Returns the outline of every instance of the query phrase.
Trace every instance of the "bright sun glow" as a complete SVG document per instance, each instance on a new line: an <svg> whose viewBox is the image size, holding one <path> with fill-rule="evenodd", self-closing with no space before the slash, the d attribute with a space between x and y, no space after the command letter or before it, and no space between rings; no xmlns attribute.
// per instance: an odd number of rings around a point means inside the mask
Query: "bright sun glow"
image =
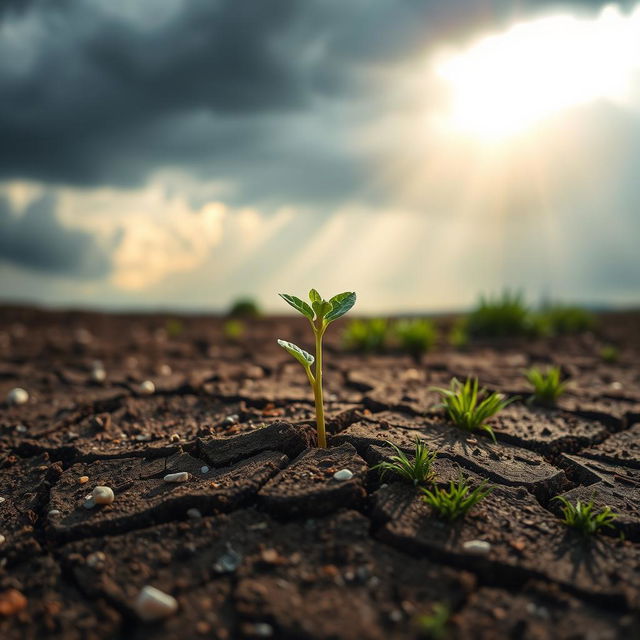
<svg viewBox="0 0 640 640"><path fill-rule="evenodd" d="M449 120L453 128L490 140L498 140L521 131L560 110L600 99L622 102L628 99L634 75L640 68L640 5L632 14L625 16L615 7L606 7L598 17L589 19L566 16L554 16L516 25L502 34L484 38L466 50L444 58L437 65L437 73L445 79L451 90L452 102Z"/></svg>

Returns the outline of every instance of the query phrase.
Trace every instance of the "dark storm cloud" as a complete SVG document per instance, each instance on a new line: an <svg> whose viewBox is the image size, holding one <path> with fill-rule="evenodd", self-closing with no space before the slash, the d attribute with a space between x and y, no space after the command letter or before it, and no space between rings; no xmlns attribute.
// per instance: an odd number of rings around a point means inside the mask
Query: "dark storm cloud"
<svg viewBox="0 0 640 640"><path fill-rule="evenodd" d="M69 275L82 278L92 278L106 276L111 271L111 260L104 248L98 245L93 235L87 232L63 226L55 216L56 200L53 194L48 193L34 201L19 215L12 214L9 200L0 197L0 262L8 262L30 270L55 275Z"/></svg>
<svg viewBox="0 0 640 640"><path fill-rule="evenodd" d="M236 0L94 0L74 3L67 0L10 0L0 10L3 29L0 36L0 178L32 178L56 184L137 186L157 168L178 167L195 174L237 183L237 202L274 199L316 202L343 198L363 188L370 167L344 141L345 134L359 114L312 121L306 129L290 131L290 118L313 112L318 100L351 101L366 100L365 71L367 65L395 61L424 47L426 41L455 35L549 3L499 0L377 0L345 2L334 0L278 0L243 2Z"/></svg>

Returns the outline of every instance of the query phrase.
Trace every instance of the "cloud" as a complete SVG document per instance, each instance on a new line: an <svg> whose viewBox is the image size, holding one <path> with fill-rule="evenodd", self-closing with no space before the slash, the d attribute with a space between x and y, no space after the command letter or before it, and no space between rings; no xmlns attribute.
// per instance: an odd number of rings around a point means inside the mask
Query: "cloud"
<svg viewBox="0 0 640 640"><path fill-rule="evenodd" d="M68 227L62 224L56 216L57 198L50 192L42 195L30 203L22 213L18 214L13 212L9 199L0 195L0 261L11 263L35 272L89 279L104 277L110 272L112 265L108 250L98 243L94 235L81 229ZM115 237L114 246L119 241Z"/></svg>

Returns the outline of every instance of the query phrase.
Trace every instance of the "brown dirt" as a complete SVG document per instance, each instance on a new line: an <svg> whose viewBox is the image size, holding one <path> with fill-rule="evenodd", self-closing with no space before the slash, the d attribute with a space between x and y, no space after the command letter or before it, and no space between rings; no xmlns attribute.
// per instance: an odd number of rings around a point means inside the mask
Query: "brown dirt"
<svg viewBox="0 0 640 640"><path fill-rule="evenodd" d="M330 449L313 449L313 405L304 372L274 342L279 336L309 347L304 321L276 317L251 321L241 342L225 340L221 319L186 317L180 335L168 335L168 316L115 316L3 308L0 317L0 402L12 387L24 387L31 397L25 406L0 405L0 605L0 638L16 639L218 638L363 639L420 638L419 619L444 604L451 613L444 637L456 639L628 639L640 637L640 314L604 315L598 333L546 341L483 343L460 353L442 346L419 363L399 354L363 356L341 352L338 326L328 337L325 377ZM440 521L419 498L415 487L370 468L393 454L388 441L410 453L417 437L440 452L435 467L440 486L464 474L475 484L486 477L496 488L463 519L452 525ZM522 397L492 423L498 441L457 430L445 421L431 387L476 374L486 387ZM560 522L557 495L609 505L620 515L613 530L588 542ZM536 409L525 403L524 367L560 364L571 386L555 410ZM151 585L177 598L179 611L162 622L142 622L133 602L143 586ZM109 485L115 492L115 502L86 509L83 502L96 485ZM622 352L617 364L604 364L598 356L601 345L614 343ZM90 372L98 359L107 373L105 382L95 382ZM187 482L166 483L165 474L188 472ZM480 540L491 546L481 554L465 543ZM156 393L144 395L144 380L154 381ZM344 468L354 475L342 481L333 475Z"/></svg>

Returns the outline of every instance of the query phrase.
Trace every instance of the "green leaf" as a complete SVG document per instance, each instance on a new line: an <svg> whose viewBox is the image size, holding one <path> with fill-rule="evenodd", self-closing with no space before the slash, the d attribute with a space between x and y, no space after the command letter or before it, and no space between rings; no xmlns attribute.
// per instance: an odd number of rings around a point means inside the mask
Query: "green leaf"
<svg viewBox="0 0 640 640"><path fill-rule="evenodd" d="M333 297L328 301L332 306L332 310L326 314L325 319L326 322L331 322L344 315L353 307L356 301L356 292L344 292Z"/></svg>
<svg viewBox="0 0 640 640"><path fill-rule="evenodd" d="M312 309L308 304L297 297L292 295L286 294L279 294L286 302L300 313L305 316L310 320L313 321L314 313Z"/></svg>
<svg viewBox="0 0 640 640"><path fill-rule="evenodd" d="M315 302L322 302L322 298L318 291L315 289L311 289L309 292L309 297L312 303Z"/></svg>
<svg viewBox="0 0 640 640"><path fill-rule="evenodd" d="M276 341L284 349L306 368L310 367L314 362L314 356L305 351L296 345L290 342L279 339Z"/></svg>
<svg viewBox="0 0 640 640"><path fill-rule="evenodd" d="M312 304L313 309L315 312L317 318L321 320L332 310L332 305L328 302L323 300L321 301L314 301Z"/></svg>

